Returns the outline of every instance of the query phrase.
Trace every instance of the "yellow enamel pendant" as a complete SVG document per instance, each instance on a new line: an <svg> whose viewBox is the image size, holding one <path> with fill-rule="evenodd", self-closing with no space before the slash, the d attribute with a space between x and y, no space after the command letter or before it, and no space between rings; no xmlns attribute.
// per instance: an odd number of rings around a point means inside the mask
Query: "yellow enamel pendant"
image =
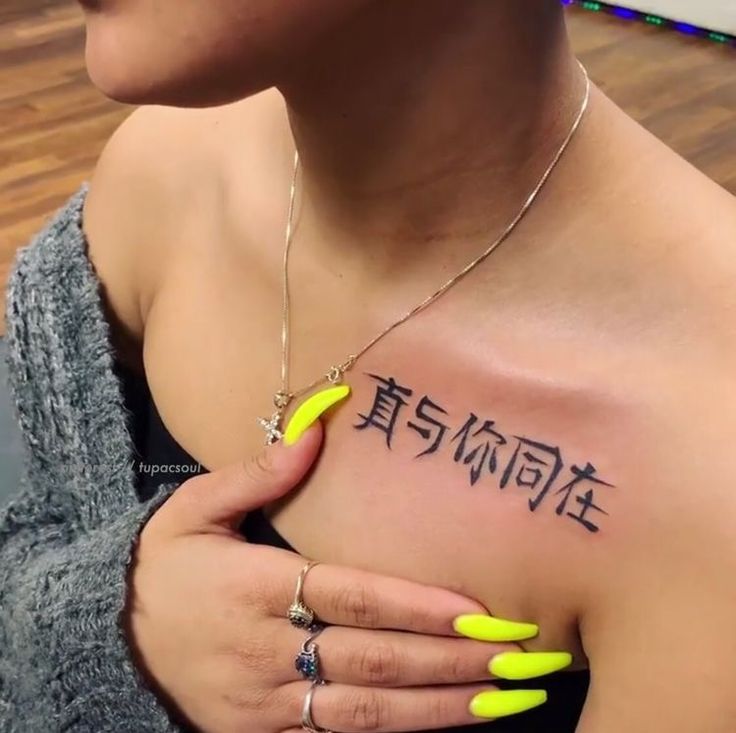
<svg viewBox="0 0 736 733"><path fill-rule="evenodd" d="M347 397L351 391L349 385L341 384L328 387L319 391L302 402L292 416L285 430L281 431L281 423L286 409L292 398L282 392L275 394L274 401L276 410L269 419L259 418L259 423L266 433L265 445L270 445L283 438L285 444L290 445L294 443L318 417L333 405Z"/></svg>

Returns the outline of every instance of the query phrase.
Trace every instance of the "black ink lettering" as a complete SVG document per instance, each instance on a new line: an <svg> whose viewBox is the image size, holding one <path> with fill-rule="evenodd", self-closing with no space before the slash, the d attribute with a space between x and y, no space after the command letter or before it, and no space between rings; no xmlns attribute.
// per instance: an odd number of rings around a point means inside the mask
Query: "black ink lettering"
<svg viewBox="0 0 736 733"><path fill-rule="evenodd" d="M444 415L448 414L446 410L433 402L426 394L420 401L415 412L417 418L432 427L424 427L421 425L410 421L406 424L418 433L425 441L430 439L432 432L432 428L436 428L436 435L431 445L425 450L415 457L419 457L433 453L437 451L441 443L448 428L447 426L429 413L428 410L436 410Z"/></svg>
<svg viewBox="0 0 736 733"><path fill-rule="evenodd" d="M362 423L352 426L359 430L374 427L385 433L387 446L391 450L391 443L398 414L402 407L408 404L403 398L403 396L409 397L413 394L412 390L397 384L393 377L386 379L378 375L370 374L368 375L379 382L371 409L368 415L359 414L358 416L363 419Z"/></svg>
<svg viewBox="0 0 736 733"><path fill-rule="evenodd" d="M462 462L466 465L471 465L470 472L470 482L472 487L479 479L485 465L491 474L495 472L497 465L497 448L507 443L505 437L493 429L495 422L491 420L485 420L482 426L472 433L473 439L481 434L494 436L495 441L493 447L488 439L466 452L467 445L471 430L479 418L472 412L469 418L465 424L452 439L451 443L460 439L454 455L455 462Z"/></svg>
<svg viewBox="0 0 736 733"><path fill-rule="evenodd" d="M589 461L583 469L575 465L570 468L575 478L557 491L556 494L565 494L555 511L559 516L564 513L571 495L576 485L584 481L590 481L600 485L613 487L613 485L595 477L596 469ZM576 502L581 505L579 513L567 512L567 515L579 522L587 529L592 532L599 532L599 527L585 517L589 510L593 510L607 515L608 513L594 503L594 491L591 487L584 495L575 497Z"/></svg>
<svg viewBox="0 0 736 733"><path fill-rule="evenodd" d="M516 435L513 454L501 473L499 469L501 456L505 459L510 451L509 439L495 429L496 423L492 420L481 421L477 415L471 412L466 422L449 441L455 445L453 458L455 462L469 467L469 485L474 486L485 473L493 475L500 473L499 486L502 490L512 483L517 487L529 490L528 506L533 513L542 503L565 467L559 447L545 444L529 438ZM597 533L600 529L591 518L598 514L609 515L597 502L596 489L601 486L614 487L596 476L596 468L589 462L582 468L577 465L570 466L571 480L553 493L562 497L555 509L557 515L570 517L592 533ZM384 433L387 447L391 449L401 412L415 392L410 388L399 384L394 378L367 374L378 382L372 406L366 414L357 414L361 421L353 426L357 429L375 428ZM431 399L427 394L417 402L412 418L403 423L418 434L426 443L426 447L416 458L439 453L450 427L444 420L449 412ZM595 485L580 487L585 482Z"/></svg>
<svg viewBox="0 0 736 733"><path fill-rule="evenodd" d="M506 487L517 469L514 480L517 486L529 488L536 491L547 473L547 478L537 496L529 501L530 510L535 511L545 497L564 465L558 447L546 445L520 436L513 436L519 441L513 455L502 476L500 484L501 490Z"/></svg>

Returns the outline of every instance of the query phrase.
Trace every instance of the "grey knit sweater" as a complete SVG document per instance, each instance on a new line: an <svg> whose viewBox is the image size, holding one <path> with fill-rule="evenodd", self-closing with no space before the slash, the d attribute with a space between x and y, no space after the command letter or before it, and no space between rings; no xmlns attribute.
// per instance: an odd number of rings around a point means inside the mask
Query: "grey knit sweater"
<svg viewBox="0 0 736 733"><path fill-rule="evenodd" d="M114 358L96 276L87 255L80 219L86 188L82 187L39 235L16 256L7 291L8 366L11 389L27 455L21 490L0 512L0 733L105 733L135 733L180 731L134 664L120 618L126 601L126 578L133 547L145 522L177 487L168 483L149 502L140 503L134 487L132 439L128 431L120 384L113 371Z"/></svg>

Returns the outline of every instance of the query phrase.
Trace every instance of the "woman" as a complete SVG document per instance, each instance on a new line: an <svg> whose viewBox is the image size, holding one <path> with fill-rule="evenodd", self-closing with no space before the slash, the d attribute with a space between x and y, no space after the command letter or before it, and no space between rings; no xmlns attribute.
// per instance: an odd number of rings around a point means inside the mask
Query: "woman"
<svg viewBox="0 0 736 733"><path fill-rule="evenodd" d="M32 488L3 517L3 688L11 731L52 719L60 730L344 731L433 729L481 723L496 731L733 731L736 714L729 687L735 669L733 492L724 480L735 421L733 199L652 138L587 82L568 45L561 6L552 0L351 0L122 3L86 1L88 66L94 82L112 98L148 105L131 116L107 146L91 182L19 260L10 286L8 319L16 398L30 451ZM145 462L170 455L209 471L180 485L180 474L159 491L143 465L122 465L132 436ZM327 626L310 644L285 618L302 556L321 561L304 576L303 600ZM273 406L272 394L304 389L333 366L337 386L304 404L307 393ZM290 665L302 642L328 684L312 686ZM140 528L121 631L116 622L130 547ZM291 308L281 305L286 211L289 281ZM303 430L332 401L319 461L320 428ZM419 312L390 328L446 283L452 284ZM285 362L278 346L286 316L290 339ZM288 435L259 455L264 425L272 439ZM243 544L241 533L282 549ZM136 472L142 504L130 495ZM104 287L105 319L94 293ZM581 714L589 667L593 681Z"/></svg>

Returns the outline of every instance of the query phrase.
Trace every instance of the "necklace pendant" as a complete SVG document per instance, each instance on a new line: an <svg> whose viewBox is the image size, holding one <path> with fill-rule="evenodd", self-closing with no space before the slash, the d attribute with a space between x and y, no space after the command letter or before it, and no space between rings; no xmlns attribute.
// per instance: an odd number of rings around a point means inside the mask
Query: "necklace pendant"
<svg viewBox="0 0 736 733"><path fill-rule="evenodd" d="M264 430L266 432L265 445L272 445L283 437L283 433L280 429L280 425L282 416L281 412L278 411L273 413L269 419L263 418L264 417L258 418L258 423Z"/></svg>
<svg viewBox="0 0 736 733"><path fill-rule="evenodd" d="M339 366L332 366L325 376L327 381L333 385L338 385L342 380L342 372Z"/></svg>
<svg viewBox="0 0 736 733"><path fill-rule="evenodd" d="M290 402L294 396L280 389L273 397L273 403L276 409L269 418L258 417L258 423L264 430L266 434L265 445L271 445L283 438L283 433L281 429L281 425L284 413Z"/></svg>
<svg viewBox="0 0 736 733"><path fill-rule="evenodd" d="M344 373L352 367L358 357L351 354L343 364L332 366L325 375L325 379L334 386L341 385Z"/></svg>

